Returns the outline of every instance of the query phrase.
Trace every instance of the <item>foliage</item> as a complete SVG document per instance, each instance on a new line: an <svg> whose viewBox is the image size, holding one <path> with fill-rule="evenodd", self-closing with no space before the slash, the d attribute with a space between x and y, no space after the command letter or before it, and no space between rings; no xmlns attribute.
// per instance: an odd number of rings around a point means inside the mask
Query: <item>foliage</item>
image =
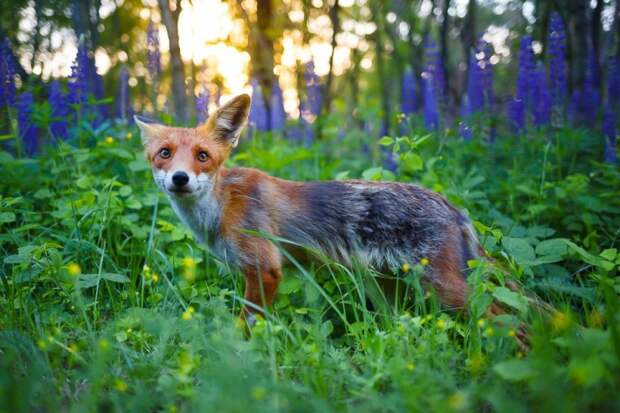
<svg viewBox="0 0 620 413"><path fill-rule="evenodd" d="M339 116L325 118L324 138L306 146L273 133L255 132L241 144L229 164L258 167L280 177L300 180L357 178L414 181L442 193L473 218L484 245L508 274L485 262L472 262L470 317L440 309L433 294L421 289L419 277L425 263L413 263L398 276L407 299L388 306L376 283L378 275L365 268L346 269L334 263L288 267L274 309L255 326L248 340L235 326L243 284L241 275L206 253L178 221L164 196L157 192L142 154L137 131L107 123L95 130L85 122L71 129L71 138L43 151L37 159L18 158L0 151L0 251L0 411L325 411L519 411L531 409L547 411L618 410L617 379L620 367L619 254L615 245L620 226L619 169L600 163L604 139L592 132L566 128L545 134L532 130L522 137L503 136L492 145L483 144L477 131L471 141L463 142L451 133L446 137L416 129L414 119L409 136L383 138L379 145L393 152L398 168L395 173L380 168L383 151L358 129L338 134ZM532 350L524 354L514 339L522 323L530 330ZM491 320L483 314L493 298L512 312ZM542 317L530 301L535 294L558 310ZM503 283L507 275L526 287L527 295L515 293Z"/></svg>

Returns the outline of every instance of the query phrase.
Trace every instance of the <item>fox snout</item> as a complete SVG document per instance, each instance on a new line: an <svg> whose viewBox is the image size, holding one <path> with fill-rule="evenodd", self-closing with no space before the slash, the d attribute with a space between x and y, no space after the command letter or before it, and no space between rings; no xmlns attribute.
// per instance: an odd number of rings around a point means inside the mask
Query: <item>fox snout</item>
<svg viewBox="0 0 620 413"><path fill-rule="evenodd" d="M171 196L182 197L186 197L201 192L205 189L210 186L210 179L206 174L202 173L198 176L191 171L181 170L166 171L162 170L154 171L155 180L163 190Z"/></svg>

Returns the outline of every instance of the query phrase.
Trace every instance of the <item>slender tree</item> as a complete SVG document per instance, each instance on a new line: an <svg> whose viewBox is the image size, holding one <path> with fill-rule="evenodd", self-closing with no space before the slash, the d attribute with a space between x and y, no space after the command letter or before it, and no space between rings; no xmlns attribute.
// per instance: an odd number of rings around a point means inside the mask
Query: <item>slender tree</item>
<svg viewBox="0 0 620 413"><path fill-rule="evenodd" d="M181 0L158 0L158 2L163 22L166 28L169 44L170 59L172 79L172 91L175 115L179 120L183 122L187 121L187 112L184 63L181 56L179 41L178 22L181 9Z"/></svg>

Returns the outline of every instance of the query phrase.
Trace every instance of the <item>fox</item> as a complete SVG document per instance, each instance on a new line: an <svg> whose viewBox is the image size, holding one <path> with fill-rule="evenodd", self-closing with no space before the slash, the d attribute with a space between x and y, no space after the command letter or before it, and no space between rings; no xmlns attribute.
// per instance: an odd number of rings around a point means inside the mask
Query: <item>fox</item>
<svg viewBox="0 0 620 413"><path fill-rule="evenodd" d="M385 274L408 263L424 262L424 282L434 288L441 303L448 308L465 309L470 288L467 283L468 261L485 255L471 220L443 196L415 184L406 183L358 180L299 182L277 178L257 169L242 167L227 168L224 164L239 141L248 120L252 98L246 94L240 94L222 105L202 124L189 128L167 126L136 116L135 121L140 130L146 157L151 166L155 184L167 195L174 211L195 237L211 253L243 273L245 281L245 302L240 317L250 325L273 304L282 275L285 257L274 239L288 240L291 244L318 251L338 262L349 265L357 261Z"/></svg>

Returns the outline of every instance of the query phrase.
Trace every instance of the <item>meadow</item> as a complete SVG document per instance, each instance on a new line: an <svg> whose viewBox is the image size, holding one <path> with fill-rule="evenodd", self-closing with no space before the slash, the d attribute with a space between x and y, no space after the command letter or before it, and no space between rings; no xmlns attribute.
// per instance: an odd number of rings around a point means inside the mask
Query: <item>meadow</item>
<svg viewBox="0 0 620 413"><path fill-rule="evenodd" d="M98 129L77 128L75 140L90 143L87 147L63 142L32 159L1 152L0 244L2 273L0 292L0 412L53 411L188 411L384 411L617 411L620 407L617 395L620 364L619 278L620 255L615 244L620 226L620 172L616 166L599 162L603 149L600 134L573 128L529 132L522 136L503 136L492 145L477 136L465 142L453 133L431 134L415 126L402 136L371 141L360 129L338 134L338 117L327 120L324 139L307 144L293 142L277 133L254 131L244 138L229 164L256 167L280 177L301 180L360 178L415 182L444 194L472 217L485 247L498 263L470 262L474 269L468 280L473 293L466 313L442 309L431 291L420 288L423 263L409 263L398 276L409 293L407 301L390 305L374 286L378 274L367 268L348 269L324 260L310 266L294 265L286 269L275 306L253 329L249 339L235 323L242 301L243 276L210 256L178 221L165 198L154 186L136 127L107 122ZM396 143L400 167L396 173L381 168L381 148ZM515 330L522 323L528 326L531 350L525 351L516 343ZM493 299L510 311L491 320L483 314ZM525 296L548 302L557 311L542 314ZM515 293L503 286L506 278L517 280L525 294Z"/></svg>
<svg viewBox="0 0 620 413"><path fill-rule="evenodd" d="M148 1L12 0L0 9L0 412L547 412L620 411L620 173L616 141L620 103L620 5L618 1L426 0ZM359 179L415 183L442 194L472 219L488 258L468 261L469 300L465 309L441 307L434 291L422 281L429 261L405 262L391 275L358 265L348 268L319 255L311 264L290 260L274 303L250 330L237 321L243 302L244 275L199 245L154 183L132 115L139 113L170 125L197 126L235 94L252 94L249 126L226 165L258 168L277 177L303 181ZM395 301L378 286L390 276L403 294ZM506 311L492 318L487 311L493 302Z"/></svg>

